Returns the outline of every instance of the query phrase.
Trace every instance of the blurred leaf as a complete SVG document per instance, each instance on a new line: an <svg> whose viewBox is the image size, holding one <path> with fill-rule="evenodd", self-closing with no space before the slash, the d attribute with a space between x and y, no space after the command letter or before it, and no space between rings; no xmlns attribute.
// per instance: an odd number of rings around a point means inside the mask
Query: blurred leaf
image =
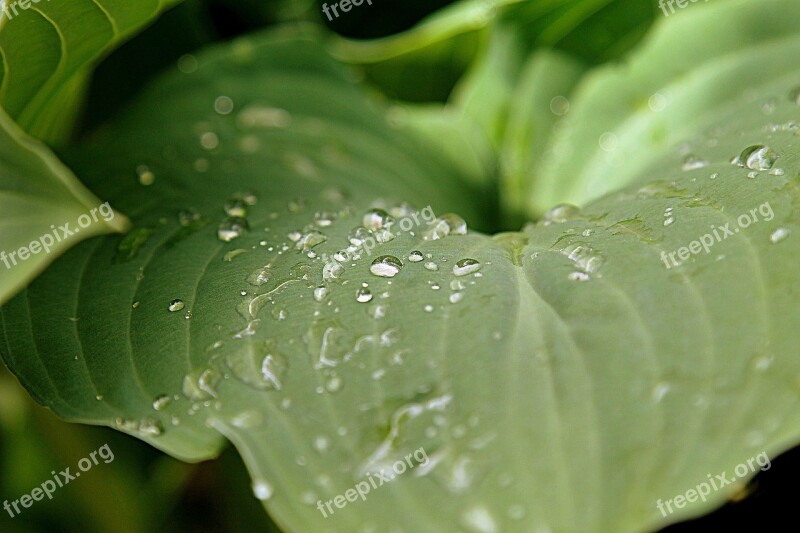
<svg viewBox="0 0 800 533"><path fill-rule="evenodd" d="M81 106L86 80L91 68L110 50L152 21L163 10L181 0L73 0L51 2L28 2L29 9L22 9L18 2L7 3L9 8L0 14L0 106L30 134L49 143L63 143L72 132L72 125Z"/></svg>
<svg viewBox="0 0 800 533"><path fill-rule="evenodd" d="M0 279L0 305L20 290L60 254L79 241L95 235L126 229L127 220L107 207L100 206L101 202L82 186L71 172L41 143L29 137L15 125L0 108L0 211L4 215L0 222L0 269L3 273ZM90 224L85 227L79 226L78 219L83 216L89 217ZM24 246L29 252L18 252ZM30 244L37 241L36 245L31 249ZM62 230L62 224L69 225Z"/></svg>

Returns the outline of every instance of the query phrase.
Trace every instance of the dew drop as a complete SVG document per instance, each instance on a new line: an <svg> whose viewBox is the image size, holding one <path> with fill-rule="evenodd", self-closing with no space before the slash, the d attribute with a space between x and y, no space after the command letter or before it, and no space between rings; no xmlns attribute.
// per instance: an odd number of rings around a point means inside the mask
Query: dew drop
<svg viewBox="0 0 800 533"><path fill-rule="evenodd" d="M175 312L180 311L185 308L185 304L182 300L178 299L175 299L168 305L168 310L171 312Z"/></svg>
<svg viewBox="0 0 800 533"><path fill-rule="evenodd" d="M474 259L466 258L458 261L453 267L453 273L457 276L463 276L479 271L481 268L481 263Z"/></svg>
<svg viewBox="0 0 800 533"><path fill-rule="evenodd" d="M692 154L685 156L681 167L683 171L689 171L703 168L708 166L708 162Z"/></svg>
<svg viewBox="0 0 800 533"><path fill-rule="evenodd" d="M167 407L171 400L170 396L166 395L161 395L154 399L152 406L155 410L160 411Z"/></svg>
<svg viewBox="0 0 800 533"><path fill-rule="evenodd" d="M227 215L231 217L238 217L242 218L246 217L247 213L247 205L242 199L238 198L234 198L227 201L224 205L224 210Z"/></svg>
<svg viewBox="0 0 800 533"><path fill-rule="evenodd" d="M373 299L373 295L370 290L365 288L360 288L356 294L356 298L357 302L361 303L365 303L369 302Z"/></svg>
<svg viewBox="0 0 800 533"><path fill-rule="evenodd" d="M790 230L786 228L781 227L772 232L770 236L770 242L774 244L778 243L782 241L789 236Z"/></svg>
<svg viewBox="0 0 800 533"><path fill-rule="evenodd" d="M500 530L495 520L486 508L482 506L475 506L465 512L461 518L461 524L469 531L473 533L499 533Z"/></svg>
<svg viewBox="0 0 800 533"><path fill-rule="evenodd" d="M337 279L344 271L344 267L339 263L335 261L328 261L323 268L323 281L331 281Z"/></svg>
<svg viewBox="0 0 800 533"><path fill-rule="evenodd" d="M374 231L389 226L395 221L384 209L371 209L364 214L362 218L362 223L364 228Z"/></svg>
<svg viewBox="0 0 800 533"><path fill-rule="evenodd" d="M255 480L252 485L252 489L255 497L261 501L265 501L270 499L273 493L273 488L271 484L265 480L261 479L259 480Z"/></svg>
<svg viewBox="0 0 800 533"><path fill-rule="evenodd" d="M396 257L389 255L383 255L374 260L370 267L370 271L373 275L381 277L389 278L393 277L399 273L403 266L402 262Z"/></svg>
<svg viewBox="0 0 800 533"><path fill-rule="evenodd" d="M468 234L468 229L466 221L459 215L452 213L447 213L438 218L445 222L449 228L449 235L464 235Z"/></svg>
<svg viewBox="0 0 800 533"><path fill-rule="evenodd" d="M408 260L411 262L416 263L420 262L424 260L424 256L423 255L420 251L416 250L413 250L408 256Z"/></svg>
<svg viewBox="0 0 800 533"><path fill-rule="evenodd" d="M373 238L374 233L370 229L363 227L359 226L354 228L349 232L348 236L348 240L352 245L356 246L360 246L367 240Z"/></svg>
<svg viewBox="0 0 800 533"><path fill-rule="evenodd" d="M570 204L559 204L548 211L543 217L542 224L545 225L563 223L573 218L580 210L575 206Z"/></svg>
<svg viewBox="0 0 800 533"><path fill-rule="evenodd" d="M138 178L140 184L144 186L149 186L153 184L155 180L155 176L153 172L145 165L139 165L136 170Z"/></svg>
<svg viewBox="0 0 800 533"><path fill-rule="evenodd" d="M770 170L780 156L774 150L767 146L763 145L752 145L743 150L740 154L731 161L733 165L754 170Z"/></svg>
<svg viewBox="0 0 800 533"><path fill-rule="evenodd" d="M424 266L427 270L432 271L437 271L439 270L439 266L435 263L431 261L427 262Z"/></svg>
<svg viewBox="0 0 800 533"><path fill-rule="evenodd" d="M224 220L219 225L217 233L218 239L224 242L230 242L239 237L247 230L248 224L245 219L237 217L229 217Z"/></svg>
<svg viewBox="0 0 800 533"><path fill-rule="evenodd" d="M314 297L315 301L319 302L323 302L327 297L329 293L329 289L325 287L316 287L314 290Z"/></svg>

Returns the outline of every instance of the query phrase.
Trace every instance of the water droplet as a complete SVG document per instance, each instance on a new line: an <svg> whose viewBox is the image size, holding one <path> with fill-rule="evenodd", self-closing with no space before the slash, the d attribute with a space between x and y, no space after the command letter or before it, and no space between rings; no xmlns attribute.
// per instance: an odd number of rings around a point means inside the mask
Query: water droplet
<svg viewBox="0 0 800 533"><path fill-rule="evenodd" d="M233 101L230 97L226 96L220 96L215 99L214 108L217 113L221 115L227 115L231 113L234 109L234 105Z"/></svg>
<svg viewBox="0 0 800 533"><path fill-rule="evenodd" d="M442 239L448 236L450 232L450 226L446 221L441 218L437 218L434 222L430 224L428 228L422 232L423 240L437 240Z"/></svg>
<svg viewBox="0 0 800 533"><path fill-rule="evenodd" d="M364 214L362 218L362 223L365 229L366 228L373 231L389 226L395 221L384 209L371 209Z"/></svg>
<svg viewBox="0 0 800 533"><path fill-rule="evenodd" d="M453 273L457 276L464 276L476 272L481 269L481 263L474 259L467 258L459 260L454 266L453 269Z"/></svg>
<svg viewBox="0 0 800 533"><path fill-rule="evenodd" d="M140 165L136 168L138 179L140 184L144 186L149 186L153 184L155 180L155 176L153 172L145 165Z"/></svg>
<svg viewBox="0 0 800 533"><path fill-rule="evenodd" d="M688 154L684 159L682 165L682 171L689 171L703 168L708 166L708 162L692 154Z"/></svg>
<svg viewBox="0 0 800 533"><path fill-rule="evenodd" d="M499 533L500 530L496 522L488 510L482 506L475 506L468 510L462 515L461 520L462 526L472 533Z"/></svg>
<svg viewBox="0 0 800 533"><path fill-rule="evenodd" d="M182 389L184 394L188 399L197 401L206 400L212 397L216 397L216 387L221 379L221 375L216 370L208 368L204 369L196 369L196 370L185 376Z"/></svg>
<svg viewBox="0 0 800 533"><path fill-rule="evenodd" d="M408 260L411 262L415 263L420 262L424 260L424 256L423 255L420 251L416 250L413 250L408 256Z"/></svg>
<svg viewBox="0 0 800 533"><path fill-rule="evenodd" d="M455 304L463 300L464 294L463 292L454 292L449 296L449 300L451 304Z"/></svg>
<svg viewBox="0 0 800 533"><path fill-rule="evenodd" d="M237 217L242 218L246 217L247 213L247 205L243 199L238 198L234 198L227 201L224 205L224 210L227 215L231 217Z"/></svg>
<svg viewBox="0 0 800 533"><path fill-rule="evenodd" d="M315 301L319 302L323 302L327 297L329 293L329 289L325 287L316 287L314 290L314 297Z"/></svg>
<svg viewBox="0 0 800 533"><path fill-rule="evenodd" d="M770 236L770 242L774 244L782 241L789 236L790 230L782 227L775 230Z"/></svg>
<svg viewBox="0 0 800 533"><path fill-rule="evenodd" d="M332 375L326 382L326 391L333 393L338 392L341 388L343 384L343 379L337 375Z"/></svg>
<svg viewBox="0 0 800 533"><path fill-rule="evenodd" d="M393 277L399 273L403 266L402 262L396 257L389 255L383 255L374 260L370 267L370 271L373 275L381 277L389 278Z"/></svg>
<svg viewBox="0 0 800 533"><path fill-rule="evenodd" d="M372 230L360 226L354 228L350 231L348 235L348 239L351 244L355 246L361 246L365 241L374 237Z"/></svg>
<svg viewBox="0 0 800 533"><path fill-rule="evenodd" d="M207 150L212 150L218 147L219 143L219 139L216 133L209 131L202 133L200 139L200 143L203 148Z"/></svg>
<svg viewBox="0 0 800 533"><path fill-rule="evenodd" d="M161 395L154 399L152 406L155 410L160 411L167 407L171 400L170 396L166 395Z"/></svg>
<svg viewBox="0 0 800 533"><path fill-rule="evenodd" d="M562 116L566 115L569 111L570 107L570 103L568 99L561 95L557 95L551 99L550 104L550 109L552 113L558 116Z"/></svg>
<svg viewBox="0 0 800 533"><path fill-rule="evenodd" d="M250 274L245 280L252 285L256 286L260 286L268 282L272 279L273 275L271 268L269 266L265 266L257 269Z"/></svg>
<svg viewBox="0 0 800 533"><path fill-rule="evenodd" d="M356 292L356 298L357 302L364 303L370 302L373 298L373 295L369 289L361 288Z"/></svg>
<svg viewBox="0 0 800 533"><path fill-rule="evenodd" d="M247 253L247 250L243 249L238 249L227 252L223 257L223 261L227 262L231 262L238 256L242 254Z"/></svg>
<svg viewBox="0 0 800 533"><path fill-rule="evenodd" d="M246 220L238 217L229 217L222 221L218 228L217 235L219 239L224 242L230 242L239 237L248 229L248 224Z"/></svg>
<svg viewBox="0 0 800 533"><path fill-rule="evenodd" d="M252 485L252 489L255 497L261 501L265 501L270 499L272 495L274 490L271 484L265 480L260 479L254 481Z"/></svg>
<svg viewBox="0 0 800 533"><path fill-rule="evenodd" d="M448 213L439 217L439 219L445 222L449 227L449 235L466 235L468 232L467 222L459 215L452 213Z"/></svg>
<svg viewBox="0 0 800 533"><path fill-rule="evenodd" d="M159 421L145 418L140 421L138 430L141 435L146 436L155 437L159 436L163 434L163 427Z"/></svg>
<svg viewBox="0 0 800 533"><path fill-rule="evenodd" d="M424 266L427 270L434 271L438 271L439 269L438 265L435 263L431 261L427 262Z"/></svg>
<svg viewBox="0 0 800 533"><path fill-rule="evenodd" d="M327 241L327 236L317 231L310 231L310 232L303 234L297 241L294 248L306 252L314 247Z"/></svg>
<svg viewBox="0 0 800 533"><path fill-rule="evenodd" d="M323 268L323 281L331 281L337 279L344 271L344 267L339 263L335 261L328 261Z"/></svg>
<svg viewBox="0 0 800 533"><path fill-rule="evenodd" d="M579 212L579 208L570 204L559 204L548 211L544 216L542 222L543 225L548 225L552 224L563 223L571 219Z"/></svg>
<svg viewBox="0 0 800 533"><path fill-rule="evenodd" d="M584 272L573 272L568 275L568 279L572 281L588 281L590 278L590 276Z"/></svg>
<svg viewBox="0 0 800 533"><path fill-rule="evenodd" d="M395 235L387 228L382 228L375 231L375 238L377 242L382 244L387 243L395 239Z"/></svg>
<svg viewBox="0 0 800 533"><path fill-rule="evenodd" d="M168 310L171 312L175 312L180 311L185 308L185 304L182 300L178 299L175 299L168 305Z"/></svg>
<svg viewBox="0 0 800 533"><path fill-rule="evenodd" d="M771 169L779 157L777 153L769 147L764 145L754 145L746 148L736 157L730 163L743 168L748 168L752 170L767 170Z"/></svg>
<svg viewBox="0 0 800 533"><path fill-rule="evenodd" d="M331 212L323 211L314 213L314 222L317 226L322 227L327 227L332 225L336 218L336 214Z"/></svg>

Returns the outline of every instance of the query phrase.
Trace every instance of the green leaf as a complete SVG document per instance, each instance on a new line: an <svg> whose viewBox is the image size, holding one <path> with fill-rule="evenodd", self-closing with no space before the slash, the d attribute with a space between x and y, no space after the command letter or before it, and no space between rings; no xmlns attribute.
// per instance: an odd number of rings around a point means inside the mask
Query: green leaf
<svg viewBox="0 0 800 533"><path fill-rule="evenodd" d="M784 100L787 95L770 93L769 86L800 81L793 73L792 52L800 42L800 36L791 20L799 7L793 2L776 2L767 9L748 1L728 2L694 6L691 12L663 20L648 37L645 46L633 53L623 64L600 67L586 76L573 92L567 126L560 136L555 136L535 171L528 199L529 212L539 214L554 204L564 202L581 204L624 185L646 177L645 169L671 153L679 142L709 131L709 126L725 120L736 128L735 114L760 94L766 110L773 99ZM772 118L762 112L764 125ZM732 27L741 28L735 32L728 31Z"/></svg>
<svg viewBox="0 0 800 533"><path fill-rule="evenodd" d="M85 86L92 67L108 52L152 21L159 13L180 0L93 0L49 1L34 0L25 10L16 2L7 2L0 16L0 105L30 134L49 143L61 143L70 137L76 113L80 110Z"/></svg>
<svg viewBox="0 0 800 533"><path fill-rule="evenodd" d="M712 510L755 473L751 467L732 484L664 517L656 507L720 472L729 473L762 452L772 457L800 441L800 361L796 356L799 277L794 261L800 251L800 159L792 121L798 105L788 97L798 82L792 70L758 83L768 66L797 54L793 40L743 53L763 56L752 74L730 80L729 106L680 140L703 161L686 170L680 150L654 156L646 144L636 154L637 176L579 211L562 208L519 232L489 236L476 232L425 241L432 212L456 211L479 227L489 218L459 167L401 129L313 41L272 34L208 51L193 74L167 73L126 114L70 160L93 189L132 215L136 229L128 236L95 238L70 252L0 312L0 349L10 367L36 398L66 418L119 427L178 457L196 461L216 454L225 436L238 448L270 513L286 531L338 530L485 531L641 531ZM406 200L421 210L408 232L401 231L412 212L396 210L395 238L345 262L333 280L330 257L348 244L348 234L371 206L397 207ZM317 507L403 463L411 470L324 516ZM217 225L245 209L250 230L228 243L218 239ZM757 143L772 148L760 152L763 171L741 168L729 161ZM677 266L669 264L669 254L709 235L716 241ZM391 279L374 275L370 264L382 255L395 256L404 266ZM156 177L149 188L136 182L134 168L145 163ZM740 12L720 10L712 23L725 28ZM776 23L761 3L751 25ZM480 262L480 271L462 274L465 258ZM728 224L731 235L717 241L714 231ZM687 58L664 56L661 69ZM706 17L698 4L684 18ZM788 19L789 3L776 7Z"/></svg>
<svg viewBox="0 0 800 533"><path fill-rule="evenodd" d="M4 112L0 109L0 210L3 216L0 222L0 304L4 303L50 264L56 257L81 240L100 234L127 229L127 218L115 213L81 185L72 173L44 145L29 137L16 126Z"/></svg>

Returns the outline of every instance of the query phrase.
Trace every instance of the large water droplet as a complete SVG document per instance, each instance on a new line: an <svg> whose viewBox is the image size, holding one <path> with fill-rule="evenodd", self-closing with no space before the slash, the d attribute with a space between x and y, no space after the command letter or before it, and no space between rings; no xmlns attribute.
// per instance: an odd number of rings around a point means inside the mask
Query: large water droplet
<svg viewBox="0 0 800 533"><path fill-rule="evenodd" d="M779 157L778 153L769 147L764 145L754 145L746 148L737 156L731 162L739 167L762 171L771 169Z"/></svg>
<svg viewBox="0 0 800 533"><path fill-rule="evenodd" d="M452 213L448 213L439 217L439 219L444 221L449 227L449 235L466 235L468 232L467 222L459 215Z"/></svg>
<svg viewBox="0 0 800 533"><path fill-rule="evenodd" d="M396 257L389 255L384 255L374 260L370 267L370 272L374 275L381 277L391 278L399 273L403 266L402 262Z"/></svg>
<svg viewBox="0 0 800 533"><path fill-rule="evenodd" d="M457 276L463 276L479 271L481 268L481 263L474 259L467 258L459 260L454 266L453 269L453 273Z"/></svg>

